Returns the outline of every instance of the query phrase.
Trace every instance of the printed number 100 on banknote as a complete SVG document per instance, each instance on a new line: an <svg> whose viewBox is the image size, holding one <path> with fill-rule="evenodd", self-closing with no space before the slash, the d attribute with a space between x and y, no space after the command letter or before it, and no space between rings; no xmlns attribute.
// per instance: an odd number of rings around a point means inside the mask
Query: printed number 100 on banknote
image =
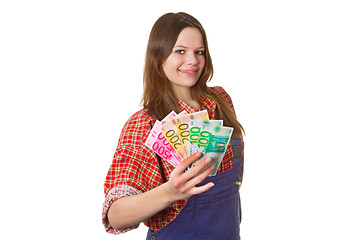
<svg viewBox="0 0 360 240"><path fill-rule="evenodd" d="M195 165L206 157L210 157L215 168L212 173L209 174L209 176L213 176L217 174L216 173L224 156L232 134L233 128L221 126L220 122L210 121L206 124L206 122L196 121L191 121L190 134L190 154L197 152L202 152L202 157L194 162L189 168Z"/></svg>

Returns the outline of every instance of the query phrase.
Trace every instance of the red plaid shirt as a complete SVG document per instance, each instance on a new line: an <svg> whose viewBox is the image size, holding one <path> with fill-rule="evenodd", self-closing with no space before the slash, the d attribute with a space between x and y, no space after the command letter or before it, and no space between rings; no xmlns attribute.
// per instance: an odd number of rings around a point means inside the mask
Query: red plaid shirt
<svg viewBox="0 0 360 240"><path fill-rule="evenodd" d="M144 144L150 131L156 120L149 110L143 109L133 114L123 127L115 154L104 184L104 190L106 197L103 205L102 220L107 232L115 234L123 233L138 227L138 225L129 228L118 230L112 228L107 220L107 213L110 206L114 201L122 197L138 194L148 191L168 181L170 174L174 167L158 156ZM177 216L187 200L180 200L175 202L167 208L145 221L144 224L154 231L161 229L173 220ZM229 145L218 172L222 172L232 168L232 162L233 152ZM207 108L210 120L215 118L215 102L207 98L200 99L200 103ZM212 88L227 101L234 111L234 108L230 97L223 88L219 87ZM183 101L177 100L181 110L185 110L189 113L196 112L197 110Z"/></svg>

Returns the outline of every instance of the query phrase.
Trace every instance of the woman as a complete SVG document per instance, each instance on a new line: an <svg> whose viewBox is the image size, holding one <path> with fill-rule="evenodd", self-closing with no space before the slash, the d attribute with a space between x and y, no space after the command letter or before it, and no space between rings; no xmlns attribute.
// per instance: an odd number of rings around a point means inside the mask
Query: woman
<svg viewBox="0 0 360 240"><path fill-rule="evenodd" d="M206 84L213 76L213 69L205 32L200 23L193 17L185 13L168 13L158 18L151 31L147 48L144 77L143 109L132 115L123 128L113 160L104 185L106 197L103 208L103 223L109 233L122 233L135 228L142 222L149 227L147 239L240 239L240 226L241 215L239 189L242 179L243 154L242 127L237 120L232 102L228 94L220 87L209 88ZM234 127L232 140L226 152L216 176L207 177L213 169L207 158L185 172L184 171L191 163L198 159L200 154L193 154L175 168L159 157L145 145L145 141L156 119L163 119L172 109L178 113L184 110L190 113L207 108L210 119L222 119L225 126Z"/></svg>

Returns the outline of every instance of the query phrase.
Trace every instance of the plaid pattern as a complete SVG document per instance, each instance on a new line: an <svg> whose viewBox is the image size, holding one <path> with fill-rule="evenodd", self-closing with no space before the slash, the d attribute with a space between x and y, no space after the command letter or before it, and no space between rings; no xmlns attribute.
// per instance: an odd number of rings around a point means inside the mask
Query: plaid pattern
<svg viewBox="0 0 360 240"><path fill-rule="evenodd" d="M135 226L125 229L117 230L112 228L107 220L107 212L113 201L123 197L141 193L152 189L167 181L174 167L158 156L150 149L144 145L150 131L156 120L149 110L143 109L131 116L124 126L121 133L117 148L114 155L112 164L108 172L104 185L104 192L106 196L103 207L102 215L103 223L107 232L117 234L126 232L137 227ZM144 222L151 230L156 231L162 228L172 221L177 216L187 200L180 200L175 202L167 208ZM229 145L218 172L222 172L232 168L232 163L233 151ZM200 99L200 103L207 108L210 119L214 119L216 103L209 99ZM228 102L234 111L234 108L230 97L222 87L214 87L213 89ZM197 110L183 101L177 100L181 110L185 110L189 113L196 112Z"/></svg>
<svg viewBox="0 0 360 240"><path fill-rule="evenodd" d="M120 185L111 189L108 194L104 202L103 206L103 210L102 214L103 218L103 223L105 227L107 232L115 234L128 231L134 229L135 229L140 225L138 224L136 225L131 227L124 230L117 230L112 228L108 221L106 217L107 212L113 202L118 199L125 196L130 196L138 194L139 194L143 193L137 189L127 185Z"/></svg>

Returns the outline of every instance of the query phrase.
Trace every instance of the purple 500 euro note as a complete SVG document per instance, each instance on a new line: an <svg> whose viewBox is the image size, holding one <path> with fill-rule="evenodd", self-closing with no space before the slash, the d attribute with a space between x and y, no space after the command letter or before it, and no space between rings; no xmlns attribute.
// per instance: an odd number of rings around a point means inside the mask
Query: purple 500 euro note
<svg viewBox="0 0 360 240"><path fill-rule="evenodd" d="M173 111L165 117L162 121L156 121L155 125L154 126L151 130L149 135L145 143L146 147L147 146L160 156L162 158L168 162L173 166L176 167L182 160L165 137L161 131L161 126L170 121L175 117L178 115Z"/></svg>

